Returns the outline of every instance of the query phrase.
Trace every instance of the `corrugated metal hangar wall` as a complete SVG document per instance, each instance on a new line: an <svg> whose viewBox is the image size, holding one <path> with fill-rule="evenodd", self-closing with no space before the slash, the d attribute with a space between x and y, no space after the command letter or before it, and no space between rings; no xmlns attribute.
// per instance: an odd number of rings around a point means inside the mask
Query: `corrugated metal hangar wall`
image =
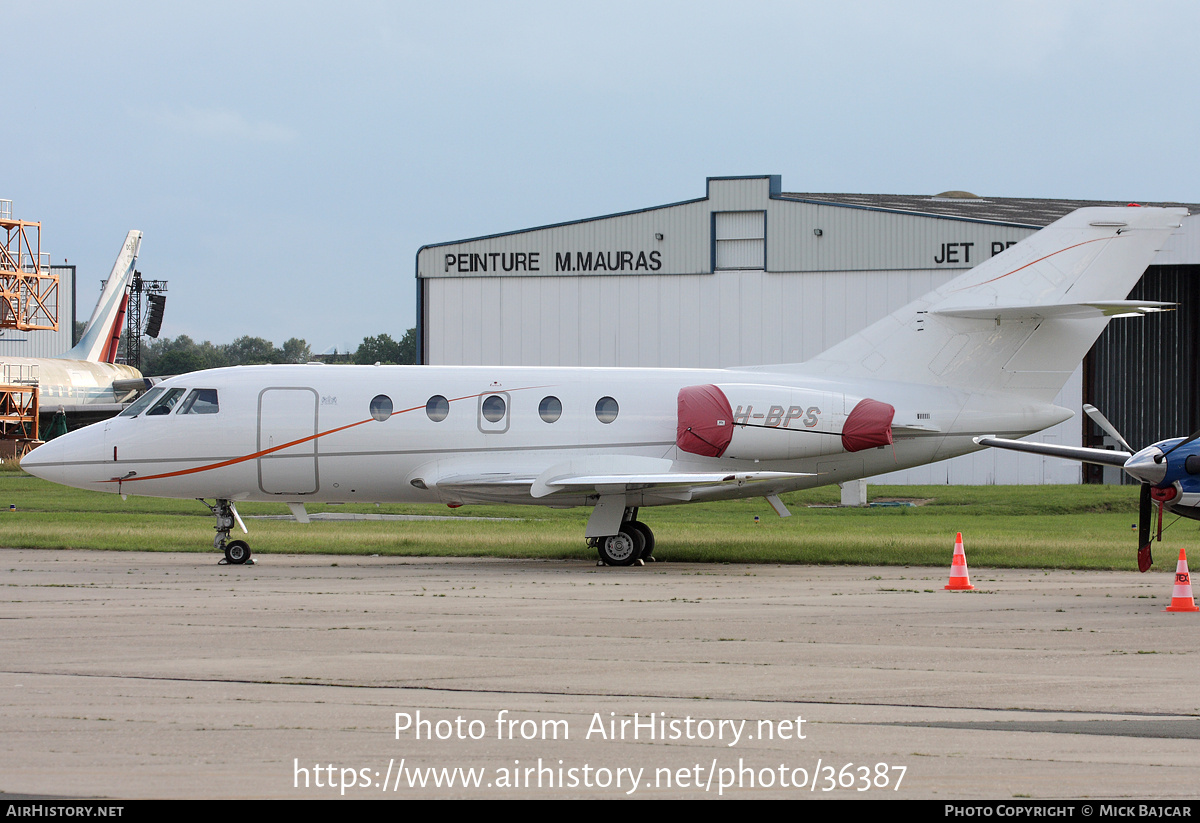
<svg viewBox="0 0 1200 823"><path fill-rule="evenodd" d="M704 198L619 214L422 247L417 256L419 361L430 364L718 367L804 361L1028 235L1074 207L1064 201L1036 201L1051 213L958 193L929 197L784 194L779 176L710 178ZM884 483L1076 483L1081 479L1079 465L1051 458L990 450L876 479ZM1082 435L1079 415L1034 439L1078 444ZM1083 401L1083 369L1078 370L1055 402L1079 412Z"/></svg>
<svg viewBox="0 0 1200 823"><path fill-rule="evenodd" d="M13 329L0 330L0 357L54 357L62 354L73 346L72 337L75 318L75 265L51 265L51 271L59 277L58 300L58 313L59 327L57 331L42 330L34 331L20 331Z"/></svg>

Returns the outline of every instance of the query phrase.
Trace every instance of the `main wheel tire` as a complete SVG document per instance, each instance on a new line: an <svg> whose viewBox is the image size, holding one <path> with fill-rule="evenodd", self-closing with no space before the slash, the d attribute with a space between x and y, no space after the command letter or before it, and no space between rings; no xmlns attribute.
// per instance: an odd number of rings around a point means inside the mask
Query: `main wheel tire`
<svg viewBox="0 0 1200 823"><path fill-rule="evenodd" d="M600 538L598 548L599 557L605 564L613 566L629 566L639 559L644 548L644 539L639 531L627 530L624 526L618 534Z"/></svg>
<svg viewBox="0 0 1200 823"><path fill-rule="evenodd" d="M251 550L247 543L243 541L238 540L227 543L224 550L226 561L230 564L235 565L239 565L247 563L251 556Z"/></svg>
<svg viewBox="0 0 1200 823"><path fill-rule="evenodd" d="M644 561L650 559L655 546L655 538L651 529L644 523L640 521L632 521L625 524L625 527L638 531L642 536L644 540L644 547L639 556Z"/></svg>

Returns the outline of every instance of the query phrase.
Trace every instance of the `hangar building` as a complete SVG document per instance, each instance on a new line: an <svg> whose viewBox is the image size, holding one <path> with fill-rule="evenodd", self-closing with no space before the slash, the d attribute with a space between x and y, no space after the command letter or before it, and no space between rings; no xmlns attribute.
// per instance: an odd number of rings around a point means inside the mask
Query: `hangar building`
<svg viewBox="0 0 1200 823"><path fill-rule="evenodd" d="M709 177L703 198L621 213L422 247L417 253L418 359L421 363L575 366L728 367L804 361L1075 209L1100 202L983 198L960 191L927 196L784 193L779 176ZM1036 438L1055 443L1099 443L1098 433L1082 423L1081 404L1092 401L1137 446L1195 429L1200 386L1195 361L1200 309L1200 217L1193 214L1166 246L1134 294L1140 298L1179 301L1182 310L1141 320L1115 321L1055 402L1078 414ZM956 484L1081 482L1081 467L1068 461L987 449L949 461L874 478L873 482Z"/></svg>
<svg viewBox="0 0 1200 823"><path fill-rule="evenodd" d="M58 313L59 327L57 331L44 330L30 331L21 331L14 329L0 329L0 357L55 357L69 350L73 344L73 328L76 315L75 306L75 287L76 265L50 265L50 272L58 277Z"/></svg>

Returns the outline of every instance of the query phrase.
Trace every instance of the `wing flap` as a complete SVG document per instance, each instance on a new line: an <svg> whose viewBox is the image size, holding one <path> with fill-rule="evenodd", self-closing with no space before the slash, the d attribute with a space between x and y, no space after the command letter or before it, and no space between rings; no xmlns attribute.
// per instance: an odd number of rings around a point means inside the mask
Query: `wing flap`
<svg viewBox="0 0 1200 823"><path fill-rule="evenodd" d="M541 493L533 496L540 497L559 492L576 492L593 489L602 494L612 494L626 491L687 489L694 490L699 488L731 484L742 485L812 476L810 473L776 472L756 472L715 473L693 472L675 472L656 474L626 474L582 475L558 477L542 482Z"/></svg>

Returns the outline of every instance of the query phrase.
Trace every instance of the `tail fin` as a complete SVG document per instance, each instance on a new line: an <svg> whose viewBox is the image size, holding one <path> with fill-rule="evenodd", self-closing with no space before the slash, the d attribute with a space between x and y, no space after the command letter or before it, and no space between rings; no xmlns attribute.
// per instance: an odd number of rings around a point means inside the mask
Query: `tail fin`
<svg viewBox="0 0 1200 823"><path fill-rule="evenodd" d="M66 359L113 362L106 357L110 349L115 360L115 346L112 342L113 338L119 339L129 287L133 275L143 233L131 229L126 238L95 308L80 340L74 347L59 357Z"/></svg>
<svg viewBox="0 0 1200 823"><path fill-rule="evenodd" d="M1082 360L1111 317L1165 310L1170 304L1124 300L1151 261L1187 213L1186 209L1096 207L1077 210L805 363L803 369L846 376L954 386L973 391L1003 391L1051 401Z"/></svg>

